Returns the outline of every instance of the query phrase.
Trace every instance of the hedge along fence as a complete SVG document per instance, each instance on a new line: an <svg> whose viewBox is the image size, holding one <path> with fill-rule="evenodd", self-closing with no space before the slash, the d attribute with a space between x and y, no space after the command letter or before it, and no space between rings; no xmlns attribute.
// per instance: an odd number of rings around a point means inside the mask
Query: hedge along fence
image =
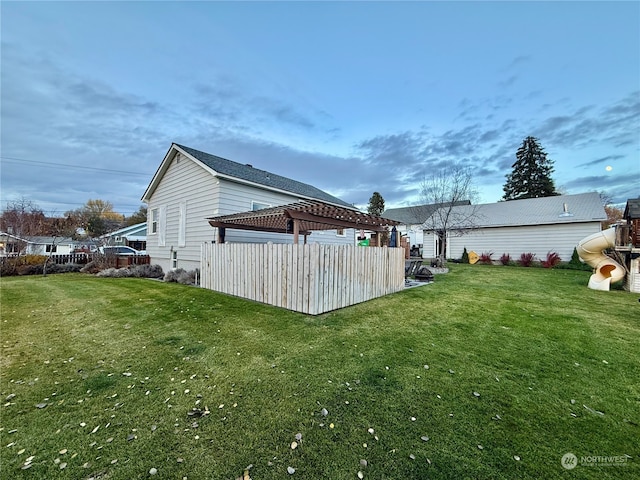
<svg viewBox="0 0 640 480"><path fill-rule="evenodd" d="M362 302L402 290L404 286L404 248L362 247L339 245L244 244L219 244L203 243L201 251L201 287L303 313L315 315Z"/></svg>

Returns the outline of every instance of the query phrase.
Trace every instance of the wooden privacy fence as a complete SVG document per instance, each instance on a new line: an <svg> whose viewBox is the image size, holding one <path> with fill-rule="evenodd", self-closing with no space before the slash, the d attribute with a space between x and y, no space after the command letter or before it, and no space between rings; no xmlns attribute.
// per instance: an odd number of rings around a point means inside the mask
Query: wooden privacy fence
<svg viewBox="0 0 640 480"><path fill-rule="evenodd" d="M404 286L404 248L362 247L338 245L246 244L218 244L204 243L201 250L201 287L308 314L316 315L365 301L402 290Z"/></svg>

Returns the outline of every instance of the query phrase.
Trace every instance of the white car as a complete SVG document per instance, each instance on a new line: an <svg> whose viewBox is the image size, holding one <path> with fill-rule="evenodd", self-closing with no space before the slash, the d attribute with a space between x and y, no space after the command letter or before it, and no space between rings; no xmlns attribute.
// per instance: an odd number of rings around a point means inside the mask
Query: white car
<svg viewBox="0 0 640 480"><path fill-rule="evenodd" d="M129 256L146 255L146 251L140 251L128 246L106 246L104 247L100 247L100 252L106 255Z"/></svg>

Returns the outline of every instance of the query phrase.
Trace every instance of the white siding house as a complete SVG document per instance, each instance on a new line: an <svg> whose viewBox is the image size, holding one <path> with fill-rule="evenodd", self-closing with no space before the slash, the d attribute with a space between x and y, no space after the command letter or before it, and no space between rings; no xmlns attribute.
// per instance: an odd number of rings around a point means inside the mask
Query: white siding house
<svg viewBox="0 0 640 480"><path fill-rule="evenodd" d="M72 252L74 247L74 242L71 238L65 237L39 236L30 236L22 238L5 232L0 232L0 255L13 254L39 255L60 254L68 254Z"/></svg>
<svg viewBox="0 0 640 480"><path fill-rule="evenodd" d="M418 247L422 252L423 242L423 224L438 208L442 207L442 204L427 204L387 209L383 212L382 216L400 222L396 229L401 235L409 237L410 247ZM471 205L469 200L456 202L456 205Z"/></svg>
<svg viewBox="0 0 640 480"><path fill-rule="evenodd" d="M453 209L475 209L474 224L457 232L448 232L446 258L461 258L464 248L478 254L493 252L495 261L506 252L516 261L522 253L534 253L538 259L544 260L549 252L555 252L565 261L570 260L575 247L585 237L601 230L601 221L607 218L598 193L597 192L508 201L481 205L457 206ZM436 250L437 236L432 228L423 231L424 258L434 258L438 255Z"/></svg>
<svg viewBox="0 0 640 480"><path fill-rule="evenodd" d="M194 269L200 267L201 243L212 242L217 238L217 230L209 225L207 218L288 204L302 200L318 200L343 207L354 208L353 206L310 185L243 164L232 161L174 143L169 149L142 198L148 207L147 252L153 264L159 264L165 271L175 268ZM292 235L240 230L227 230L225 238L226 243L292 243ZM350 229L342 231L313 232L308 238L308 243L355 244L355 231Z"/></svg>

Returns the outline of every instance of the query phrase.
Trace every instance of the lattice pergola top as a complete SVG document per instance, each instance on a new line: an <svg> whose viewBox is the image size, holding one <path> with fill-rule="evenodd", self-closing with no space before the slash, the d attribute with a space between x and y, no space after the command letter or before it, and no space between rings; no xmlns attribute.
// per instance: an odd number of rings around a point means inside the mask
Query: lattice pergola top
<svg viewBox="0 0 640 480"><path fill-rule="evenodd" d="M352 228L380 232L385 231L387 227L399 225L397 221L318 201L301 201L295 203L264 209L208 218L209 224L214 227L282 233L297 233L306 235L315 230L329 230L347 228Z"/></svg>

